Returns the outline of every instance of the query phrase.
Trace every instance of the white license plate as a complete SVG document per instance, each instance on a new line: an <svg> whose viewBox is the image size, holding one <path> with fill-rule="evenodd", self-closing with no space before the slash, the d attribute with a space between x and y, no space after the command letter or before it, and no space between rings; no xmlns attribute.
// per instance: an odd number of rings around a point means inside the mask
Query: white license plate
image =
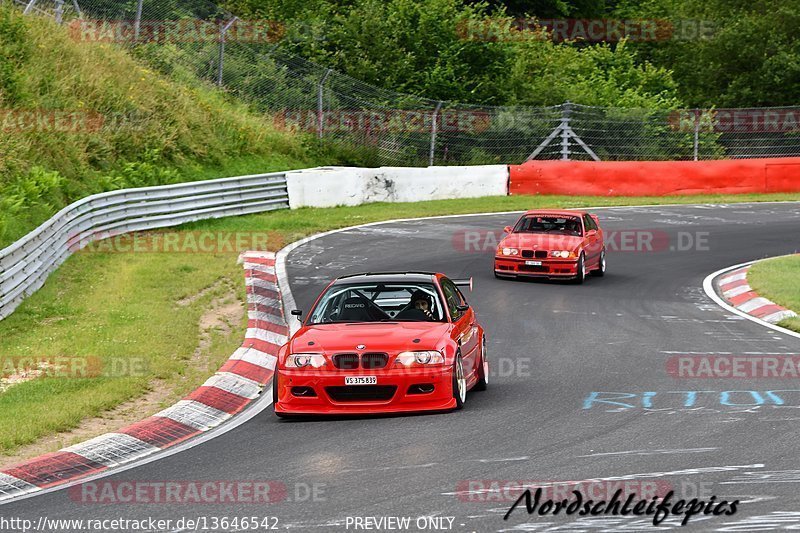
<svg viewBox="0 0 800 533"><path fill-rule="evenodd" d="M377 384L377 376L345 376L345 385L373 385Z"/></svg>
<svg viewBox="0 0 800 533"><path fill-rule="evenodd" d="M527 260L526 262L525 260L525 265L532 266L540 266L542 265L542 261L535 261Z"/></svg>

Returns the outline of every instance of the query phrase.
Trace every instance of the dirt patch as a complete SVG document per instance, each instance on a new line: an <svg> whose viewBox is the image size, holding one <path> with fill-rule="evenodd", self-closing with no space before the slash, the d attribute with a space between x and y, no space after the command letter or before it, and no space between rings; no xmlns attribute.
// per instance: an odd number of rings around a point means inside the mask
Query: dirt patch
<svg viewBox="0 0 800 533"><path fill-rule="evenodd" d="M12 455L0 456L0 468L7 468L28 459L64 448L106 433L116 431L132 423L143 419L161 410L181 397L180 391L187 389L187 381L169 382L157 379L151 383L150 390L143 396L124 403L96 417L84 420L76 429L39 439L34 443L23 446ZM189 389L200 385L217 368L211 368L213 361L209 351L212 344L212 335L221 335L227 337L237 330L245 315L245 306L237 297L235 285L231 280L224 278L202 291L176 302L179 306L184 307L198 300L210 292L225 287L224 293L210 302L198 321L198 341L197 346L187 364L188 375L183 378L194 380ZM37 377L33 374L29 379Z"/></svg>

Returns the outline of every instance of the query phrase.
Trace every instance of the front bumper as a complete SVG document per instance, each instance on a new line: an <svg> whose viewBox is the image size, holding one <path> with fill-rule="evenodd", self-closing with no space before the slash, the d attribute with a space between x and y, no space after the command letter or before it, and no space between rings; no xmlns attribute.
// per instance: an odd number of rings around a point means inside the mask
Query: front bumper
<svg viewBox="0 0 800 533"><path fill-rule="evenodd" d="M452 389L452 366L437 366L429 368L402 368L346 371L340 370L289 370L283 369L276 371L277 400L274 407L277 414L364 414L447 410L454 408L456 404ZM377 386L365 385L345 386L345 376L376 376ZM314 395L306 395L309 389L313 390Z"/></svg>
<svg viewBox="0 0 800 533"><path fill-rule="evenodd" d="M494 264L495 273L501 276L522 276L556 278L575 278L578 274L578 259L557 259L553 258L541 259L528 259L509 256L496 256ZM533 261L540 262L542 265L526 265L526 261Z"/></svg>

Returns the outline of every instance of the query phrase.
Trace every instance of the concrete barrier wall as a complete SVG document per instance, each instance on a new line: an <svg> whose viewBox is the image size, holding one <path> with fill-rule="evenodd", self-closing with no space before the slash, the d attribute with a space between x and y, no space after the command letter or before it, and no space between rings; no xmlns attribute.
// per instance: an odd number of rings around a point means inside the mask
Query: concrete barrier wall
<svg viewBox="0 0 800 533"><path fill-rule="evenodd" d="M290 207L294 209L301 207L330 207L340 205L351 206L374 202L409 202L425 200L464 198L498 195L503 196L508 193L508 167L504 165L488 165L484 166L444 166L422 168L410 167L383 167L377 168L327 167L287 172L287 185Z"/></svg>
<svg viewBox="0 0 800 533"><path fill-rule="evenodd" d="M596 162L576 161L533 161L520 165L510 165L509 194L544 194L622 196L646 196L749 193L800 192L800 158L769 158L713 161Z"/></svg>

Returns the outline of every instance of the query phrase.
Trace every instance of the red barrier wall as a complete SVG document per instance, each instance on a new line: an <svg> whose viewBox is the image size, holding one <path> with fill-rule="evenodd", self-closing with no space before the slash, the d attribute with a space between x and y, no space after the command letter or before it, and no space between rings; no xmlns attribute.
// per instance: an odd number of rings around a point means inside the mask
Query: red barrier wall
<svg viewBox="0 0 800 533"><path fill-rule="evenodd" d="M530 161L523 164L510 166L509 194L543 194L621 196L649 196L706 194L800 192L800 157L794 158L783 158L698 161L593 162L589 161Z"/></svg>

